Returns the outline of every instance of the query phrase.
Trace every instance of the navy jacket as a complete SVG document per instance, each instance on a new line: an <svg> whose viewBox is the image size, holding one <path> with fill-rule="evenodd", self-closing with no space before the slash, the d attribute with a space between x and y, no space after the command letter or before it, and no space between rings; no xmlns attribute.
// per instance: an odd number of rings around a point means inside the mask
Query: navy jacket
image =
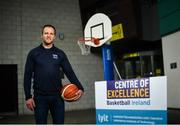
<svg viewBox="0 0 180 125"><path fill-rule="evenodd" d="M63 71L71 83L76 84L79 88L80 89L84 91L84 90L80 82L76 76L71 66L65 53L60 49L59 49L53 45L53 47L49 49L46 49L41 45L31 50L28 55L27 58L25 66L24 79L24 86L25 96L26 100L32 97L31 92L31 83L33 83L33 85L34 93L47 95L59 93L62 86L61 76L61 72L60 68L62 68Z"/></svg>

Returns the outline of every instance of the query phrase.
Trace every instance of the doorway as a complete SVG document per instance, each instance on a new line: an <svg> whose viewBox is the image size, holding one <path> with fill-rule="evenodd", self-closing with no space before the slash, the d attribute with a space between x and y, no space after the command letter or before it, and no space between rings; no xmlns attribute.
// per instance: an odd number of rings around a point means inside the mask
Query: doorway
<svg viewBox="0 0 180 125"><path fill-rule="evenodd" d="M0 95L1 102L0 105L0 114L3 115L13 115L18 114L18 93L17 88L18 90L17 83L17 65L15 64L0 64Z"/></svg>
<svg viewBox="0 0 180 125"><path fill-rule="evenodd" d="M146 77L159 76L164 75L163 66L162 56L160 51L140 51L142 52L128 53L124 54L122 57L122 59L116 60L116 63L120 72L122 78L124 79L137 78Z"/></svg>

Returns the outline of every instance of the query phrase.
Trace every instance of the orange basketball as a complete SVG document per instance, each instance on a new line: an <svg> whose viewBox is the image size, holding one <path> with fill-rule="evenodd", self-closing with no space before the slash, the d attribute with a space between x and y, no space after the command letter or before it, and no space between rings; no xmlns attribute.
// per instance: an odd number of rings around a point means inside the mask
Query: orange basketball
<svg viewBox="0 0 180 125"><path fill-rule="evenodd" d="M61 97L66 101L73 101L77 96L75 93L79 90L77 86L75 84L69 83L65 85L64 85L61 91Z"/></svg>
<svg viewBox="0 0 180 125"><path fill-rule="evenodd" d="M101 44L100 43L99 39L97 38L94 39L94 44L97 45Z"/></svg>

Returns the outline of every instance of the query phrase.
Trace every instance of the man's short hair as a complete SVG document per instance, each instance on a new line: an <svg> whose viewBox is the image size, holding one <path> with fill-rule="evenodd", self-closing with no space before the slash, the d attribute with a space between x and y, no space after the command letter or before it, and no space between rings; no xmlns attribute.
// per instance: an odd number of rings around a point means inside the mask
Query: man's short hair
<svg viewBox="0 0 180 125"><path fill-rule="evenodd" d="M56 34L56 29L53 25L49 24L47 24L43 26L42 29L42 33L43 35L44 28L49 27L53 28L54 30L55 36Z"/></svg>

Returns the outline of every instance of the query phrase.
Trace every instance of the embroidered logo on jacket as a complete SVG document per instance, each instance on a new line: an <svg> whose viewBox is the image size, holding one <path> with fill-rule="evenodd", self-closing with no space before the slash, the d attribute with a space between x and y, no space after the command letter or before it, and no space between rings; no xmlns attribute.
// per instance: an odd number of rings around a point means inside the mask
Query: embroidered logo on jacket
<svg viewBox="0 0 180 125"><path fill-rule="evenodd" d="M53 58L54 59L58 59L58 55L56 54L52 54Z"/></svg>

